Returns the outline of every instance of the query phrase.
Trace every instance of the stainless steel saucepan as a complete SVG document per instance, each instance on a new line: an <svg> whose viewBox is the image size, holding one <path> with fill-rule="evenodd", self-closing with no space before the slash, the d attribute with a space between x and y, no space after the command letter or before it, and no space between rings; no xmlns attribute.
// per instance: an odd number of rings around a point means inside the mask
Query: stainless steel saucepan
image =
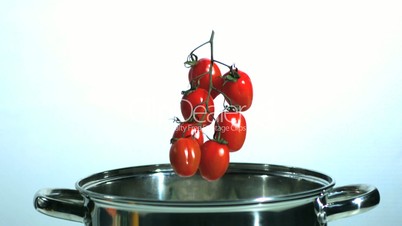
<svg viewBox="0 0 402 226"><path fill-rule="evenodd" d="M371 209L378 205L380 200L379 192L375 187L363 184L335 187L335 182L331 177L315 171L299 168L274 165L250 163L231 163L225 176L214 182L207 182L198 175L188 178L183 178L176 175L169 164L140 166L111 170L92 175L81 180L76 183L76 189L41 189L34 196L34 206L38 211L47 215L73 221L81 222L87 226L179 226L183 225L202 226L324 226L331 221L361 213Z"/></svg>

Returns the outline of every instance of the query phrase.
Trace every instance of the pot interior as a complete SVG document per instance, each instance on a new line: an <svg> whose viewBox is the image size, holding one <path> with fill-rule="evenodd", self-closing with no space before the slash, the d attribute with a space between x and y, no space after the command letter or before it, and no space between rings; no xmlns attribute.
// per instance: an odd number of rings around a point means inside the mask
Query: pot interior
<svg viewBox="0 0 402 226"><path fill-rule="evenodd" d="M225 204L232 205L293 200L317 195L333 186L334 182L331 177L314 171L298 168L263 164L231 163L227 172L221 179L211 182L204 180L199 174L186 178L177 176L168 164L141 166L112 170L92 175L78 182L76 186L79 191L91 197L119 202L154 203L161 205L192 205L196 203L204 205L220 205Z"/></svg>

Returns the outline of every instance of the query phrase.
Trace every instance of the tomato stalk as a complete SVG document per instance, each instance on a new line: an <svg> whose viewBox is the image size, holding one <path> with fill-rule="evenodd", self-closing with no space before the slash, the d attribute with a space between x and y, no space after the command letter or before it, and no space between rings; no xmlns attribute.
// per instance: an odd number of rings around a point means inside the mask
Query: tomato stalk
<svg viewBox="0 0 402 226"><path fill-rule="evenodd" d="M205 42L197 47L191 51L188 57L186 62L184 63L186 67L190 67L196 64L198 60L198 56L195 54L194 53L195 51L204 46L211 43L211 39L212 40L214 35L214 31L212 31L211 37L209 41Z"/></svg>
<svg viewBox="0 0 402 226"><path fill-rule="evenodd" d="M213 45L214 32L213 30L209 41L210 45L210 60L211 62L209 68L209 87L208 94L209 94L206 101L207 106L208 106L208 102L213 88L212 76L213 64L215 63ZM222 139L221 136L221 131L219 130L216 138L213 139L216 141L222 144L227 144L227 141ZM221 63L220 61L219 63Z"/></svg>
<svg viewBox="0 0 402 226"><path fill-rule="evenodd" d="M201 121L204 121L207 116L210 112L209 105L211 93L213 88L212 79L212 74L214 61L213 54L213 47L214 31L212 31L211 35L209 40L203 43L191 51L187 58L187 61L184 63L186 67L190 67L196 65L198 61L198 57L195 53L195 50L196 51L202 47L209 44L210 46L210 63L208 71L208 73L204 73L199 75L193 79L194 82L190 82L190 86L191 86L189 90L182 91L183 96L184 95L194 90L198 87L199 84L195 84L195 82L199 83L199 79L207 74L209 74L209 86L208 93L207 97L205 101L206 109L206 114L201 119ZM200 127L201 125L203 123L200 123Z"/></svg>
<svg viewBox="0 0 402 226"><path fill-rule="evenodd" d="M219 143L224 144L228 144L228 142L224 139L222 138L221 133L221 129L217 129L219 130L215 130L214 139L212 139ZM218 124L220 123L216 121L216 125L215 126L219 128L220 128L222 127Z"/></svg>
<svg viewBox="0 0 402 226"><path fill-rule="evenodd" d="M211 36L209 41L210 45L210 62L211 60L209 67L209 87L207 99L206 98L207 113L210 113L208 107L209 109L209 101L212 90L213 85L212 80L212 73L214 61L213 51L213 47L214 31L212 31Z"/></svg>
<svg viewBox="0 0 402 226"><path fill-rule="evenodd" d="M213 29L209 40L205 42L198 46L190 52L185 63L185 67L190 67L196 65L198 60L198 56L194 53L202 47L209 44L210 48L210 63L209 67L208 72L199 75L193 79L194 82L190 83L191 87L190 89L182 92L182 94L186 94L196 89L199 84L195 84L195 82L199 83L199 79L209 73L209 80L208 95L205 101L207 114L203 115L202 120L200 121L204 121L210 112L209 106L212 90L214 90L220 93L224 96L225 100L228 100L230 106L231 104L230 98L219 90L214 87L212 77L213 79L213 69L214 63L217 63L226 66L230 71L229 75L225 76L224 80L224 84L229 81L236 81L239 77L237 72L237 68L233 65L228 65L222 62L218 61L214 59L214 36L215 34ZM216 131L218 132L217 137L215 140L220 143L227 143L226 141L220 138L221 131ZM229 111L233 111L234 109L233 107L224 105L224 108ZM215 117L212 119L216 121ZM200 125L201 127L201 122Z"/></svg>

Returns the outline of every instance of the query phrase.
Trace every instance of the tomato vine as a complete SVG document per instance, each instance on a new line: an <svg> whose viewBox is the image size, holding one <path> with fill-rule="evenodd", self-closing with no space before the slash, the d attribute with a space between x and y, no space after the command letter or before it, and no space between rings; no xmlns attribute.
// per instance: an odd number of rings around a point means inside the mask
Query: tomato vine
<svg viewBox="0 0 402 226"><path fill-rule="evenodd" d="M229 152L234 152L240 150L245 140L247 128L245 118L242 113L251 107L253 96L253 90L251 81L248 75L233 65L228 65L219 61L214 59L214 39L215 33L213 30L209 40L203 43L192 50L187 57L184 66L190 69L188 76L190 89L182 92L181 110L182 114L185 119L182 123L176 117L174 121L189 127L175 132L171 140L170 160L172 167L178 175L187 176L193 175L198 169L202 177L207 180L216 180L223 176L229 164ZM224 110L220 113L218 118L214 117L215 112L214 103L214 99L221 94L224 99ZM207 45L210 47L210 55L206 58L199 58L194 52ZM214 135L212 139L202 132L202 129L212 123L214 122ZM205 135L208 139L205 143L200 139L199 134ZM222 75L220 69L219 65L225 67L227 72ZM182 139L197 139L198 142L190 142ZM191 151L192 157L188 156Z"/></svg>

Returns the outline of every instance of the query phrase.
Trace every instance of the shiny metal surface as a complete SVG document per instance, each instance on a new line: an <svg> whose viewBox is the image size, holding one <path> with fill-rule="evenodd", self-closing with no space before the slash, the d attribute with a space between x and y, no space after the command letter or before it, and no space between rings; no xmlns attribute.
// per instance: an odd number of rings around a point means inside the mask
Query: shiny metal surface
<svg viewBox="0 0 402 226"><path fill-rule="evenodd" d="M212 182L205 181L199 176L188 178L183 178L176 176L168 164L143 166L112 170L95 174L76 183L77 190L61 189L45 189L38 191L34 199L35 208L42 213L59 218L81 222L88 226L101 226L194 225L217 225L221 226L274 225L288 226L301 225L325 225L329 221L359 213L375 206L379 203L379 193L374 187L363 185L337 188L333 189L334 182L331 177L314 171L298 168L262 164L232 163L226 175L218 181Z"/></svg>
<svg viewBox="0 0 402 226"><path fill-rule="evenodd" d="M35 194L34 203L34 207L40 212L46 215L64 219L73 221L82 222L87 212L86 208L84 204L84 199L80 193L76 190L66 189L41 189Z"/></svg>
<svg viewBox="0 0 402 226"><path fill-rule="evenodd" d="M324 224L328 222L357 214L363 213L370 210L376 206L380 201L380 196L379 191L374 187L369 185L359 184L355 184L357 185L352 185L335 188L328 193L329 194L324 194L317 198L316 203L315 201L317 211L318 221Z"/></svg>
<svg viewBox="0 0 402 226"><path fill-rule="evenodd" d="M82 193L101 200L107 197L117 203L133 202L161 206L197 206L229 206L268 202L288 201L294 199L315 196L334 185L332 178L320 173L303 169L282 166L242 163L244 164L231 164L226 174L219 181L209 182L204 180L198 175L188 178L178 177L172 170L169 164L127 168L104 172L90 176L77 183L76 187Z"/></svg>

